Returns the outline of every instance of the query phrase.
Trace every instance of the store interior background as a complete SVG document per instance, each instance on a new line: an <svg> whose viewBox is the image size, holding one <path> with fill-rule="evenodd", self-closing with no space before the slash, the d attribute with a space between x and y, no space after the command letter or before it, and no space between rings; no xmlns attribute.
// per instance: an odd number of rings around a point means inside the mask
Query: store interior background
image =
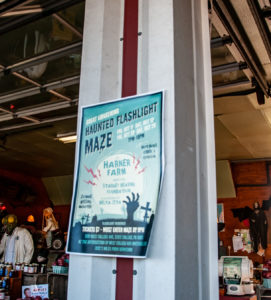
<svg viewBox="0 0 271 300"><path fill-rule="evenodd" d="M219 233L219 237L227 251L229 255L246 255L255 262L263 263L263 261L271 258L271 211L265 211L269 223L268 232L268 246L264 258L253 252L249 254L243 251L233 252L232 238L235 229L249 229L246 225L233 215L232 209L249 207L253 209L253 203L257 201L262 205L263 200L268 200L271 195L270 175L271 141L271 106L270 97L271 69L271 47L270 30L271 26L270 1L261 0L257 1L243 1L234 0L230 1L213 1L213 11L211 15L212 29L211 51L212 55L214 106L216 153L217 165L217 191L218 203L224 203L225 230ZM218 42L226 43L220 47ZM232 249L228 251L229 245Z"/></svg>
<svg viewBox="0 0 271 300"><path fill-rule="evenodd" d="M23 223L29 214L34 214L37 223L37 227L41 229L42 211L45 207L52 206L56 217L63 231L67 230L72 192L74 164L75 143L64 143L58 140L59 135L71 135L76 132L77 116L77 106L79 95L80 70L84 13L84 1L1 1L0 7L0 201L4 202L9 212L17 215L19 223ZM271 22L271 2L267 0L259 0L253 9L252 1L234 0L229 1L213 0L210 12L212 66L213 80L215 132L216 143L218 203L224 203L225 231L218 234L225 247L232 245L232 236L235 229L247 228L237 218L233 218L231 209L248 206L252 208L253 202L267 200L271 195L271 110L270 88L271 80L271 40L270 36ZM269 235L269 246L266 252L266 258L271 258L271 229ZM254 260L261 262L263 258L254 253L248 255ZM271 225L271 211L267 214Z"/></svg>
<svg viewBox="0 0 271 300"><path fill-rule="evenodd" d="M84 17L84 1L3 1L0 5L0 171L0 199L7 207L8 212L17 214L19 223L25 222L28 215L33 214L37 225L37 229L41 229L43 208L50 206L54 208L55 216L62 230L67 231L72 191L75 147L75 142L65 144L56 138L60 135L68 135L75 134L76 130L82 44L82 36Z"/></svg>

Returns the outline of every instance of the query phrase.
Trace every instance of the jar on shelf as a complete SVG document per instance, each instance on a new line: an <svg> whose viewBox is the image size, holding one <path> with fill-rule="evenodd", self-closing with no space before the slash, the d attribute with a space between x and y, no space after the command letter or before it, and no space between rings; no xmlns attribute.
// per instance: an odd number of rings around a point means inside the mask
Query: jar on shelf
<svg viewBox="0 0 271 300"><path fill-rule="evenodd" d="M3 278L2 287L4 289L9 289L10 281L9 282L9 277L5 277Z"/></svg>
<svg viewBox="0 0 271 300"><path fill-rule="evenodd" d="M37 263L33 263L33 273L36 273L34 274L38 273L38 264Z"/></svg>
<svg viewBox="0 0 271 300"><path fill-rule="evenodd" d="M22 270L22 264L20 263L15 263L15 270L18 271Z"/></svg>
<svg viewBox="0 0 271 300"><path fill-rule="evenodd" d="M34 273L34 268L33 264L30 264L28 268L28 273L34 274L32 273Z"/></svg>
<svg viewBox="0 0 271 300"><path fill-rule="evenodd" d="M23 272L28 273L29 264L25 264L23 270Z"/></svg>
<svg viewBox="0 0 271 300"><path fill-rule="evenodd" d="M12 269L12 264L8 263L7 265L6 263L4 276L7 277L8 277L10 272Z"/></svg>
<svg viewBox="0 0 271 300"><path fill-rule="evenodd" d="M0 264L0 277L4 276L5 272L5 265L4 264Z"/></svg>
<svg viewBox="0 0 271 300"><path fill-rule="evenodd" d="M15 276L15 270L11 269L13 270L10 270L9 275L10 278L14 278Z"/></svg>
<svg viewBox="0 0 271 300"><path fill-rule="evenodd" d="M45 264L41 264L40 267L40 273L44 274L45 272L46 274L47 269L47 265Z"/></svg>

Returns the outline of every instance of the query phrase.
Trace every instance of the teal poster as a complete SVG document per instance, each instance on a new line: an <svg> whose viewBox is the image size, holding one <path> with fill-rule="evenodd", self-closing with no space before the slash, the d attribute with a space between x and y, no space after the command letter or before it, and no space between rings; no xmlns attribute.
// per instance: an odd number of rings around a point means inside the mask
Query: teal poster
<svg viewBox="0 0 271 300"><path fill-rule="evenodd" d="M163 92L157 92L151 94L136 96L82 108L82 117L78 156L77 174L75 180L68 239L68 252L82 254L125 257L145 257L156 212L161 185L163 169L163 138L162 134L163 110Z"/></svg>

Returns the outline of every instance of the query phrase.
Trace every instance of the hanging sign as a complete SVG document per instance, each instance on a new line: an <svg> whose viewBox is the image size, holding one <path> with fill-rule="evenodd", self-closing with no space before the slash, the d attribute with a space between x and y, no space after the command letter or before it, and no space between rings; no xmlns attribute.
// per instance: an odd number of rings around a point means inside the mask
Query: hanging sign
<svg viewBox="0 0 271 300"><path fill-rule="evenodd" d="M163 167L162 136L163 91L150 94L126 98L111 102L102 103L92 106L82 108L82 118L77 161L77 174L75 180L68 239L68 253L110 256L145 257L151 231L156 211L161 183Z"/></svg>

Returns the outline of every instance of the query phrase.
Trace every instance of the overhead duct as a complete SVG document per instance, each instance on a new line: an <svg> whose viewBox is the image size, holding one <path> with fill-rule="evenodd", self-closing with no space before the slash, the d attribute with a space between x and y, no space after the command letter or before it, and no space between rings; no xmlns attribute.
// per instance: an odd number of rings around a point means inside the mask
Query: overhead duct
<svg viewBox="0 0 271 300"><path fill-rule="evenodd" d="M73 119L77 118L77 113L75 113L73 114L67 115L54 117L46 119L40 120L37 125L37 123L36 122L32 123L18 124L10 126L2 127L0 128L0 132L9 132L20 131L24 128L34 128L38 125L38 126L45 124L48 124L56 122L63 121L61 120ZM22 117L25 118L30 118L28 117Z"/></svg>
<svg viewBox="0 0 271 300"><path fill-rule="evenodd" d="M232 42L232 40L230 36L225 36L223 37L215 38L211 40L211 48L217 48L223 46L227 44L231 44Z"/></svg>
<svg viewBox="0 0 271 300"><path fill-rule="evenodd" d="M23 15L19 17L7 21L1 24L0 30L0 34L3 34L15 29L19 28L25 25L38 20L44 18L60 11L73 5L74 5L84 1L82 0L60 0L56 1L48 1L48 5L43 6L41 12L39 13ZM9 11L9 8L5 9L1 11L1 5L0 8L0 13L2 12L5 13ZM11 1L7 1L8 3ZM46 4L46 0L45 3Z"/></svg>
<svg viewBox="0 0 271 300"><path fill-rule="evenodd" d="M253 17L257 26L262 39L266 49L268 55L271 62L271 35L267 24L263 16L263 14L260 6L258 2L259 1L247 0L248 5L251 11Z"/></svg>
<svg viewBox="0 0 271 300"><path fill-rule="evenodd" d="M237 63L238 62L233 62L235 63L232 63L216 66L212 68L212 75L217 75L229 72L232 72L247 69L247 64L243 62Z"/></svg>
<svg viewBox="0 0 271 300"><path fill-rule="evenodd" d="M55 89L57 89L78 84L79 84L80 80L80 76L78 75L74 76L46 84L39 87L34 87L23 90L16 91L12 93L7 94L0 96L0 104L6 103L12 101L39 94L42 92L49 92ZM73 100L68 98L70 100L69 101Z"/></svg>
<svg viewBox="0 0 271 300"><path fill-rule="evenodd" d="M236 193L230 165L229 161L227 160L219 160L221 161L216 161L216 168L217 188L217 198L234 198L236 197Z"/></svg>
<svg viewBox="0 0 271 300"><path fill-rule="evenodd" d="M238 87L242 86L241 87L249 85L251 86L251 84L250 80L246 79L245 80L241 80L235 81L228 83L221 84L217 85L214 86L213 89L215 91L219 89L222 89L227 88L225 89Z"/></svg>
<svg viewBox="0 0 271 300"><path fill-rule="evenodd" d="M264 71L263 70L259 59L253 48L249 39L230 1L224 0L214 0L213 3L214 10L232 39L240 54L243 58L265 96L269 98L269 87L264 75Z"/></svg>
<svg viewBox="0 0 271 300"><path fill-rule="evenodd" d="M4 75L8 75L12 72L21 71L27 68L41 64L45 62L48 62L66 56L70 54L79 53L81 53L82 49L82 42L80 41L69 45L62 47L58 49L47 52L30 58L6 67L4 67L4 69L0 71L0 76Z"/></svg>

